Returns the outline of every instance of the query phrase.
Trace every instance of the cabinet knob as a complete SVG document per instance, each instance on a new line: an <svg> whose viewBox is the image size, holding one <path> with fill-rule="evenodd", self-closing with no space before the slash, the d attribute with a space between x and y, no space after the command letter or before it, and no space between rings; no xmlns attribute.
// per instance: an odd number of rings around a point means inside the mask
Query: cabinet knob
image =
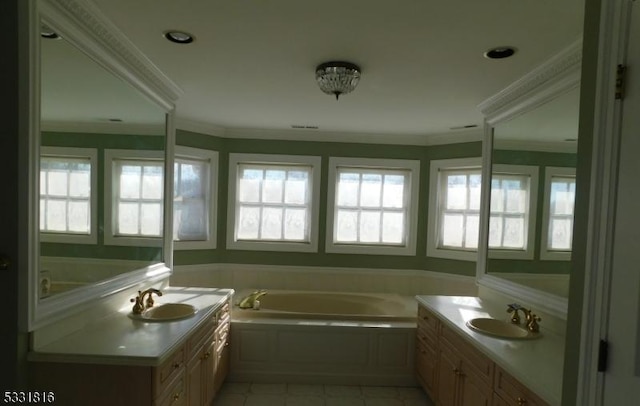
<svg viewBox="0 0 640 406"><path fill-rule="evenodd" d="M210 351L208 351L200 358L204 360L205 360L209 358L211 355Z"/></svg>
<svg viewBox="0 0 640 406"><path fill-rule="evenodd" d="M520 405L524 405L528 402L527 401L526 399L521 397L517 397L517 404Z"/></svg>
<svg viewBox="0 0 640 406"><path fill-rule="evenodd" d="M174 394L172 403L179 400L182 394L182 392L181 392Z"/></svg>
<svg viewBox="0 0 640 406"><path fill-rule="evenodd" d="M177 362L173 364L173 368L176 369L180 368L181 365L182 364Z"/></svg>

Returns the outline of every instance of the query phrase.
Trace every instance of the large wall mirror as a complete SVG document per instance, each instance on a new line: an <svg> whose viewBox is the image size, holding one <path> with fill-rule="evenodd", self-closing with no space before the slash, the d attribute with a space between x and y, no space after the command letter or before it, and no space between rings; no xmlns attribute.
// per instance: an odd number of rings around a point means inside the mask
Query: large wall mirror
<svg viewBox="0 0 640 406"><path fill-rule="evenodd" d="M480 106L487 117L483 156L484 160L483 179L491 179L483 185L483 217L480 258L478 264L478 280L480 284L514 295L560 317L566 313L570 274L578 135L579 89L581 51L581 42L576 42L560 53Z"/></svg>
<svg viewBox="0 0 640 406"><path fill-rule="evenodd" d="M81 0L60 2L48 1L37 2L38 11L34 29L38 31L36 48L39 56L39 130L35 132L33 172L38 177L35 208L38 220L33 229L36 258L31 268L30 330L34 329L73 312L74 307L88 300L94 300L130 286L163 278L170 274L171 252L169 201L166 191L170 189L171 166L164 163L171 162L173 140L172 113L177 88L136 51L90 3ZM126 54L119 56L115 49Z"/></svg>

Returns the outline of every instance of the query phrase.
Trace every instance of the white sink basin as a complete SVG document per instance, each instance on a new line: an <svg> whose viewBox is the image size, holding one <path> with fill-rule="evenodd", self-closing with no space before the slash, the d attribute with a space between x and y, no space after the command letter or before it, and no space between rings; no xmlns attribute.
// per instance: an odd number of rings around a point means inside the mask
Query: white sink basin
<svg viewBox="0 0 640 406"><path fill-rule="evenodd" d="M520 326L512 323L496 319L488 318L477 318L470 320L466 323L469 328L480 333L504 339L531 339L541 337L540 333L531 332Z"/></svg>
<svg viewBox="0 0 640 406"><path fill-rule="evenodd" d="M184 319L191 317L196 314L197 310L195 307L189 304L175 303L168 303L147 309L143 313L138 315L132 313L128 314L131 318L144 321L157 322L172 321Z"/></svg>

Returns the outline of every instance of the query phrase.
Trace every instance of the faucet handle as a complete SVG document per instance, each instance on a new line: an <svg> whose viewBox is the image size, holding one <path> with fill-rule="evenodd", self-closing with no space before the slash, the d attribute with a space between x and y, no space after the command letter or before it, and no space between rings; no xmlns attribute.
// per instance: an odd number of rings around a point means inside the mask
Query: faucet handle
<svg viewBox="0 0 640 406"><path fill-rule="evenodd" d="M512 314L512 316L510 320L512 324L520 324L521 318L520 320L519 310L525 310L522 306L516 303L511 303L513 304L508 304L507 312Z"/></svg>
<svg viewBox="0 0 640 406"><path fill-rule="evenodd" d="M144 307L142 299L142 294L139 290L138 292L138 296L134 297L136 298L131 298L130 301L131 303L135 303L132 309L132 313L136 314L140 314L144 311Z"/></svg>
<svg viewBox="0 0 640 406"><path fill-rule="evenodd" d="M541 318L529 310L526 314L527 318L527 329L532 332L536 333L539 332L539 327L538 322L540 322Z"/></svg>

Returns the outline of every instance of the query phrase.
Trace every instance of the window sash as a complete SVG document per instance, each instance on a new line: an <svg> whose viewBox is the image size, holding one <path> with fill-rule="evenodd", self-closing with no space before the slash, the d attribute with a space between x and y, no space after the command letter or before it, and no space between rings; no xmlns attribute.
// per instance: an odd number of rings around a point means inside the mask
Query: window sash
<svg viewBox="0 0 640 406"><path fill-rule="evenodd" d="M211 162L207 159L176 157L174 167L174 218L173 237L174 241L204 241L208 240L212 231L209 227L210 221L210 190ZM185 170L185 166L189 166L200 167L199 175L197 179L199 193L191 193L187 195L185 180L182 176ZM197 207L199 202L201 208L200 212L201 216L198 221L193 218L196 214L189 215L189 208ZM190 232L186 233L188 227Z"/></svg>
<svg viewBox="0 0 640 406"><path fill-rule="evenodd" d="M491 189L490 222L489 248L493 250L520 251L525 251L531 242L528 241L529 229L529 215L531 196L531 176L527 174L499 173L492 173ZM515 205L520 207L514 208L513 202L509 201L511 193L514 190L520 194L520 203ZM510 228L509 223L513 224L519 222L522 224L517 235L507 232ZM516 242L510 244L508 239L510 235ZM517 188L509 187L515 183L517 184ZM495 207L497 202L500 207Z"/></svg>
<svg viewBox="0 0 640 406"><path fill-rule="evenodd" d="M472 168L464 168L440 169L438 175L439 192L438 201L438 237L437 248L477 252L479 227L481 170L478 166ZM465 188L464 207L458 208L449 208L449 177L463 177ZM461 230L457 239L460 243L454 244L451 239L445 240L445 238L453 232L446 230L446 219L458 216L462 217L461 226ZM470 187L471 184L476 184L476 187ZM473 194L478 195L473 198Z"/></svg>

